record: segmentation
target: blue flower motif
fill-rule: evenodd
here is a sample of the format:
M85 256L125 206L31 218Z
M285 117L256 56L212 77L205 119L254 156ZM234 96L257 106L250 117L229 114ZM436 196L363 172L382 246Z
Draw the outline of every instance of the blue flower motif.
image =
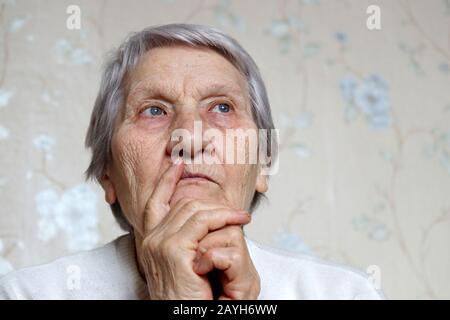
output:
M350 102L353 100L354 92L358 85L358 82L356 78L352 75L346 75L340 82L340 87L341 93L343 97L346 101Z
M444 62L443 62L438 65L440 66L438 66L440 71L446 73L448 73L450 71L450 67L448 63Z
M348 38L347 34L344 32L339 31L335 33L334 36L338 42L342 43L343 44L347 42Z
M9 102L9 101L14 94L14 92L12 91L7 90L3 89L0 88L0 108L6 106Z
M389 239L391 234L390 230L386 224L365 215L361 215L353 218L352 223L355 230L365 233L368 238L372 240L379 241L385 241Z
M378 241L384 241L389 239L390 235L389 231L386 225L384 224L377 224L372 227L369 232L368 235L369 238Z
M56 57L56 61L61 64L69 63L76 66L84 65L89 64L93 62L93 58L87 50L83 48L78 48L73 45L68 40L64 39L60 39L54 44L53 51Z
M97 196L87 184L80 184L60 194L53 189L47 189L39 192L35 197L35 203L39 217L38 226L38 238L45 242L49 241L56 237L59 231L64 232L67 237L69 251L87 250L93 248L98 242L99 237L97 228L98 226L98 215L96 206L97 202Z
M368 122L375 128L388 128L391 122L390 111L390 104L388 94L388 87L385 81L377 75L371 75L358 85L354 93L354 99L355 103L367 117Z
M276 246L283 249L288 251L306 254L313 254L311 250L305 243L301 237L294 233L290 232L285 228L281 228L272 236Z
M368 122L373 128L385 128L389 127L391 123L390 106L388 91L388 86L384 79L377 75L371 75L359 82L357 80L353 75L347 75L340 82L340 90L343 97L346 102L348 107L354 111L359 110L365 115Z
M0 125L0 140L6 140L9 136L9 130L6 128Z

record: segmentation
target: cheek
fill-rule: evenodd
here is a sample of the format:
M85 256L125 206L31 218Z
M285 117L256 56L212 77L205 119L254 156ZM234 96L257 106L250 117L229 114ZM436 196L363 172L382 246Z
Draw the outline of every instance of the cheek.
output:
M136 219L139 214L144 208L159 170L165 149L161 143L162 139L152 139L146 136L137 135L131 132L129 132L118 137L113 144L113 159L115 170L115 177L114 182L117 192L117 196L124 212L131 221Z
M236 204L240 207L244 208L248 207L253 197L255 190L256 181L257 173L257 165L225 165L225 169L227 178L227 181L224 187L231 201Z
M158 136L154 135L145 134L139 130L129 130L118 135L113 144L113 153L117 167L119 167L123 176L125 176L126 180L136 180L136 182L144 181L156 171L152 170L159 165L160 154L163 154L165 150L165 146L163 144L164 139Z

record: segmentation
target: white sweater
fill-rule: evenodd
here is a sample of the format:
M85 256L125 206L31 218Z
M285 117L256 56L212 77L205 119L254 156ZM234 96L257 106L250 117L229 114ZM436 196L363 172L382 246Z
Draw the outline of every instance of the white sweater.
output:
M104 246L99 248L58 259L51 263L39 266L27 268L12 272L0 278L0 299L146 299L148 295L146 284L138 271L136 261L134 239L131 235L125 235ZM382 293L375 289L364 274L308 256L289 253L262 245L246 238L247 243L252 260L261 278L261 291L258 299L383 299Z

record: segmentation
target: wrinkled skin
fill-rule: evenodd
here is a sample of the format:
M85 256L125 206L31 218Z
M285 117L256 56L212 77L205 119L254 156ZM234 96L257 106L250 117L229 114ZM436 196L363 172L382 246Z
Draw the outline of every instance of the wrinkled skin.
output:
M126 104L116 124L112 142L113 161L109 165L101 182L107 203L119 202L126 217L134 229L139 268L147 283L150 299L210 299L214 296L207 275L213 270L219 271L222 291L220 299L257 299L260 289L259 276L250 258L241 227L250 222L251 218L247 212L255 191L266 192L268 186L257 164L197 164L173 163L171 156L177 142L170 141L173 130L182 128L193 132L194 121L202 121L203 130L213 128L223 132L227 129L256 129L251 113L246 80L232 64L213 50L175 46L152 49L144 56L140 64L127 80L127 93ZM207 153L213 157L224 157L215 142L192 135L191 141L182 141L191 152L182 155L193 160ZM182 178L185 172L204 173L212 179ZM195 151L192 146L195 141L203 147ZM225 111L220 108L221 103L230 107Z

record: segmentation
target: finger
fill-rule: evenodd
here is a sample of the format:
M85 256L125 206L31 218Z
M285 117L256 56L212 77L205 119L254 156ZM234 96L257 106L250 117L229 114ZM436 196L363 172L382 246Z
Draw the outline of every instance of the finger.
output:
M237 212L240 210L235 210L231 208L224 205L213 202L202 200L192 200L190 201L182 202L182 204L177 206L172 210L173 214L167 217L168 224L170 224L172 232L177 232L187 221L191 217L198 212L203 211L223 211Z
M194 271L199 275L204 275L210 272L214 269L218 269L222 271L227 275L227 271L231 268L235 268L239 266L233 265L238 259L238 253L236 248L212 248L203 254L194 265Z
M214 248L210 249L205 253L194 263L193 268L194 272L201 276L207 274L216 269L222 272L220 277L222 285L223 291L219 298L220 300L235 299L254 299L258 296L260 289L260 281L257 272L252 272L254 267L247 251L234 247L226 248Z
M240 225L247 224L251 221L251 217L246 211L236 211L229 209L216 209L218 210L204 211L200 211L190 217L181 227L178 232L180 238L190 240L193 245L194 243L196 249L198 246L198 242L204 238L209 232L225 227L227 225Z
M200 253L204 253L210 249L216 247L241 247L245 246L245 240L243 231L241 226L231 225L233 226L227 226L223 228L209 233L200 241L198 250Z
M145 212L145 230L150 230L160 223L166 214L169 208L168 204L176 188L176 185L182 174L184 167L183 161L172 164L164 173L161 177L151 195L147 204Z

